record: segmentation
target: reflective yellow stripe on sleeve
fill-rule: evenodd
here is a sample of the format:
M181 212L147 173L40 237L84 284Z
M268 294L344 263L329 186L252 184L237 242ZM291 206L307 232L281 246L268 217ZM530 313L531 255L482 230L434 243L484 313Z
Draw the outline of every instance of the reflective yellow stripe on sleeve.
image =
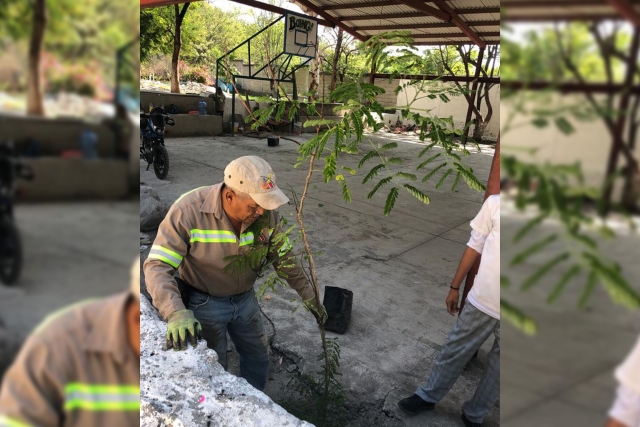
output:
M0 427L33 427L32 425L16 420L18 419L7 417L9 416L0 415Z
M136 386L102 385L73 383L65 386L65 410L69 411L76 410L99 411L139 411L140 407L140 388Z
M148 257L152 259L157 259L166 263L170 265L175 268L178 268L183 259L183 257L177 253L169 249L159 245L153 245Z
M235 234L231 231L225 230L210 230L192 229L190 233L191 235L190 242L218 243L236 243L236 238Z

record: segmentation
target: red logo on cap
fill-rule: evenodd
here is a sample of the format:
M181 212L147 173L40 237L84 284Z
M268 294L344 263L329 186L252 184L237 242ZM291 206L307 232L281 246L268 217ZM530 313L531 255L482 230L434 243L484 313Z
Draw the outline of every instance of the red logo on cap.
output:
M267 177L263 177L263 181L261 185L264 190L268 190L274 188L275 185L272 180L272 173L270 173Z

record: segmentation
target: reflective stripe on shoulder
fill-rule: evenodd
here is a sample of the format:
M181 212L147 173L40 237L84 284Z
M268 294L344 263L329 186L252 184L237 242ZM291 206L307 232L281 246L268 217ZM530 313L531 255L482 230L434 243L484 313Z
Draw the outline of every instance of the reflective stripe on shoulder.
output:
M293 247L288 237L285 237L284 240L283 244L279 250L278 249L278 254L279 256L283 256L285 254L290 250L294 248Z
M50 324L51 322L62 315L67 313L85 304L91 303L100 300L97 298L92 298L83 300L66 307L64 307L56 311L49 315L34 329L33 333L36 333L40 331Z
M166 263L170 265L175 268L178 268L183 259L183 257L177 253L169 249L159 245L153 245L148 257L148 258L157 259Z
M6 416L0 415L0 427L35 427L31 425L20 421L14 418L13 418Z
M251 244L254 240L254 236L253 232L246 232L241 234L239 246L243 246Z
M202 186L187 192L181 195L174 203L175 204L177 203L183 198L189 194L200 189L208 187L206 186Z
M112 411L135 411L140 409L140 389L138 386L102 385L90 384L72 383L65 386L65 410Z
M230 231L226 230L210 230L192 229L190 232L191 237L190 242L220 243L236 243L236 237L234 233Z

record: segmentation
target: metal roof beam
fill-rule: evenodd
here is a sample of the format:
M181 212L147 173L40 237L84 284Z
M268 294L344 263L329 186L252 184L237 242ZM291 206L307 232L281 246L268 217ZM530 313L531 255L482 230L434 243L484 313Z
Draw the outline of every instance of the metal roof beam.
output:
M415 41L412 45L419 46L445 46L449 45L452 46L475 45L472 41L468 40L466 41L439 41L441 42L434 41L430 41L426 42L422 41ZM500 45L499 39L494 41L483 41L484 45ZM462 35L463 37L467 36Z
M230 0L230 1L252 7L261 9L269 12L276 13L282 15L290 11L286 9L273 5L254 0ZM327 27L336 27L333 23L323 19L318 19L318 24Z
M572 21L581 21L588 22L608 20L618 21L624 19L620 16L615 14L592 14L580 13L582 14L566 12L562 14L545 13L533 15L511 15L507 10L504 16L509 23L520 22L549 22Z
M387 24L379 26L369 26L353 27L353 31L367 31L384 30L407 29L411 30L416 29L450 28L457 27L456 23L448 22L444 22L440 23L416 24ZM500 26L500 20L496 20L494 21L479 21L471 22L467 21L467 24L475 27L492 26Z
M424 17L424 13L418 12L406 12L408 13L391 14L383 16L385 20L399 19L404 18L413 18ZM340 16L339 19L343 21L372 20L380 19L380 15L372 15L369 14L365 15ZM466 12L467 9L459 9L455 11L459 14L491 13L500 13L500 8L486 8L482 11L478 11L478 9L469 9L475 12Z
M607 0L608 3L624 18L632 23L635 27L640 27L640 13L633 7L629 1L625 0Z
M485 48L486 46L485 42L468 26L466 22L461 19L459 15L455 12L453 8L447 4L444 0L434 0L434 2L440 9L448 14L456 25L480 48Z
M630 93L640 95L640 86L625 87L624 83L583 83L559 83L535 81L534 82L512 81L500 80L501 90L551 90L563 93L621 93L625 90L629 90Z
M607 4L602 0L564 0L560 2L556 0L523 1L513 0L501 0L501 8L522 9L541 9L553 7L567 8L575 6L579 7L594 6L603 6ZM637 5L640 4L640 0L629 0L626 2Z
M322 9L326 11L327 10L359 9L380 7L385 6L394 6L398 4L398 1L385 0L383 1L375 1L364 3L356 3L338 4L323 6ZM461 8L455 10L459 15L466 14L500 13L500 7L481 7L477 8ZM341 17L341 19L346 19L345 17Z
M363 41L367 38L359 33L353 28L351 28L343 24L339 19L332 16L323 10L319 7L315 5L308 0L292 0L293 3L303 7L314 12L337 27L342 28L346 32L350 34L359 40Z
M167 6L175 4L189 3L195 1L200 1L198 0L140 0L140 9L144 9L156 7L160 7Z
M452 18L450 14L446 12L427 5L417 0L398 0L398 3L401 3L411 7L412 8L420 11L427 15L436 17L446 22L450 22Z
M412 34L411 37L415 39L434 38L447 38L462 37L466 36L461 32L459 33L445 33L423 34ZM496 32L482 32L478 33L479 36L484 37L500 37L500 32L498 31Z

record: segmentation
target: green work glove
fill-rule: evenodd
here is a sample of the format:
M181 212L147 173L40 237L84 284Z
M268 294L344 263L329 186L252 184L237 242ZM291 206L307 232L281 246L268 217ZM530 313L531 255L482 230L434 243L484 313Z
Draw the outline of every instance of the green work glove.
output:
M202 328L200 323L194 316L192 311L184 309L173 312L168 318L168 324L166 337L167 343L167 349L172 348L177 351L187 349L187 339L191 342L192 346L196 347L198 338L201 338L202 332Z

